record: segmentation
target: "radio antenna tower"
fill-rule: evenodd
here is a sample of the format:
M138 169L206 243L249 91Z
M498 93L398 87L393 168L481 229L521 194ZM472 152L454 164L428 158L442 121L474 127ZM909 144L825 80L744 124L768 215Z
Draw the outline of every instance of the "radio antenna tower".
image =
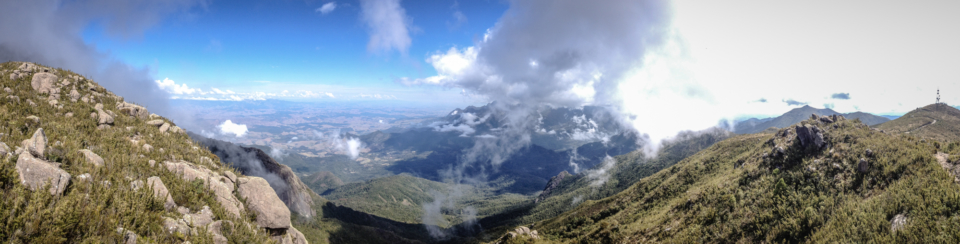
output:
M939 100L940 100L939 87L937 90L937 94L936 101L937 99L936 106L938 112L939 110L940 103Z

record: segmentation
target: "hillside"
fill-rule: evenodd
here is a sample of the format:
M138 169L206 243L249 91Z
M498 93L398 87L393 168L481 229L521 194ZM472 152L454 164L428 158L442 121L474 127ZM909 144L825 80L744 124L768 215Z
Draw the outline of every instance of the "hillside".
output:
M490 227L497 226L511 226L531 223L553 217L574 208L584 201L601 199L618 193L631 186L645 177L654 174L715 143L730 137L732 133L718 128L697 132L683 132L672 141L665 144L654 157L650 158L643 154L640 150L607 159L605 163L575 175L564 172L553 178L540 195L535 199L516 206L511 209L495 216L480 219L481 225Z
M99 242L221 243L232 242L261 243L274 241L304 243L304 236L291 225L289 211L263 178L247 176L225 165L211 152L201 148L170 120L148 112L146 108L126 102L93 81L69 71L27 63L7 62L0 65L0 85L3 91L0 107L0 156L0 216L0 239L15 243Z
M907 113L900 117L891 121L874 127L888 133L910 135L931 140L935 140L943 142L947 142L960 140L960 110L945 104L938 106L931 104Z
M960 187L944 168L954 169L959 157L934 154L938 150L933 143L925 143L913 136L888 135L872 129L856 120L822 121L818 119L802 121L805 126L799 133L795 128L781 130L776 134L753 134L736 136L718 143L666 169L641 180L624 191L613 196L596 201L586 201L575 209L557 217L534 224L531 229L538 231L544 242L610 243L627 242L733 243L780 242L888 242L893 243L916 242L955 242L960 239L960 205ZM520 235L514 242L530 239L530 235ZM960 145L948 147L960 152Z
M777 117L764 119L749 119L736 124L734 132L741 134L749 134L761 132L771 127L782 128L798 123L808 118L811 114L815 114L823 116L836 115L842 115L848 119L859 119L864 123L868 125L874 125L883 123L890 120L886 117L878 116L867 113L857 112L841 114L828 108L824 109L818 109L806 105L802 107L793 109L782 115Z

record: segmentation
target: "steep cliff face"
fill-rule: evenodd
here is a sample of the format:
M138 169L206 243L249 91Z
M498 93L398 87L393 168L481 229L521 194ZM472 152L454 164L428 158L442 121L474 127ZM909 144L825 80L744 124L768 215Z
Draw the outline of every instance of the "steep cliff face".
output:
M203 137L193 133L188 133L192 138L201 143L224 162L237 169L244 174L265 178L275 192L289 209L305 217L311 217L315 214L311 208L314 203L313 198L316 194L305 185L288 166L280 164L260 149L240 146L232 143Z

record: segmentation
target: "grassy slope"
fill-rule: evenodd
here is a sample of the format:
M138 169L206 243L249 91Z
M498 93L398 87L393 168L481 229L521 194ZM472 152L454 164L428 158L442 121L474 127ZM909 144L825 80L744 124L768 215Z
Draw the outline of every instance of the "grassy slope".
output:
M875 127L889 133L898 134L905 134L944 142L960 140L960 110L946 105L942 105L938 108L935 104L932 104L910 112L897 119L879 125ZM938 122L933 123L934 119Z
M150 167L146 162L151 159L159 161L179 159L200 163L203 156L214 160L214 171L233 170L224 167L210 151L194 149L192 141L184 134L160 134L157 127L146 125L143 120L120 114L115 105L119 101L97 84L98 92L107 94L101 98L105 109L114 111L117 115L113 129L98 130L96 121L88 115L94 111L93 104L70 101L66 95L70 92L69 88L62 89L60 102L64 108L58 109L46 103L46 95L36 94L30 84L32 76L10 81L8 72L0 75L0 86L12 88L12 93L2 93L3 97L0 101L0 140L13 149L39 129L43 127L49 142L45 160L61 163L61 167L73 177L62 196L52 196L45 190L31 191L19 183L15 156L0 161L0 227L0 240L13 243L114 242L121 239L116 227L122 227L137 233L143 242L177 243L188 240L194 243L212 243L212 237L208 235L182 237L168 234L162 229L162 217L179 218L179 213L164 210L162 201L152 197L152 192L144 190L134 191L129 186L136 180L146 181L148 177L159 176L170 191L176 203L196 211L205 205L210 206L217 219L251 223L251 218L236 219L225 211L200 181L188 182L161 167ZM267 237L262 231L239 229L227 235L229 239L244 242L265 242ZM86 163L76 150L87 148L98 154L105 160L105 166L96 168ZM152 152L144 152L127 138L138 132L143 140L155 148ZM14 70L20 63L10 62L0 64L0 70ZM74 73L63 70L53 70L61 79ZM93 181L80 181L77 176L89 172ZM29 114L40 117L40 123L36 124L25 119ZM7 95L20 96L20 103L6 99ZM77 86L82 96L92 93ZM35 108L27 104L27 98L38 104ZM73 118L62 116L68 112L74 112ZM166 153L159 153L161 147Z
M534 225L547 242L607 243L616 242L744 242L748 243L761 242L956 242L960 237L960 188L934 159L935 145L920 142L918 138L879 133L856 121L837 122L839 129L830 128L824 135L831 146L827 149L806 151L798 147L793 135L785 138L767 134L741 135L716 144L663 171L646 178L619 194L597 201L586 202L574 210ZM908 218L903 229L896 232L891 231L891 219L899 213ZM777 145L786 148L786 157L762 157L766 153L770 153ZM856 164L862 156L870 162L870 169L865 173L858 173ZM875 157L864 156L866 148L875 151ZM744 167L734 167L741 159Z
M418 224L424 214L422 205L434 201L434 193L440 193L444 196L456 195L455 200L455 209L461 209L467 206L475 207L478 212L478 217L493 215L511 206L517 205L530 199L530 196L510 193L496 193L497 189L502 188L510 183L502 180L492 182L487 186L457 185L432 181L412 176L408 174L400 174L371 180L366 182L346 184L327 193L324 197L337 204L400 222ZM459 212L455 211L445 211L444 215L450 224L455 225L463 221ZM451 190L458 190L457 194L451 194Z
M615 164L607 170L609 177L603 184L596 186L592 185L596 180L586 176L587 172L564 178L560 185L546 198L538 203L527 202L501 214L480 220L480 224L487 227L498 226L511 226L527 224L556 216L572 209L585 200L598 200L620 192L642 179L676 163L689 156L717 142L729 137L731 133L721 130L713 130L699 133L689 132L681 134L675 141L665 144L654 158L647 158L642 152L638 151L614 157ZM604 166L602 164L594 167L594 171Z

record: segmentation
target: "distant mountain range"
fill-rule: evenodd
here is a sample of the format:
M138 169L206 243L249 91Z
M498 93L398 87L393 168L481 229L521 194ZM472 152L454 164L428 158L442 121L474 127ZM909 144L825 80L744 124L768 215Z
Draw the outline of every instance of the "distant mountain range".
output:
M860 119L864 124L871 125L875 125L890 121L889 118L862 112L844 113L839 113L829 108L819 109L807 106L793 109L778 117L761 119L753 118L739 122L735 126L734 132L740 134L747 134L758 133L771 128L777 129L792 125L809 118L813 114L824 116L837 114L842 115L848 119Z

